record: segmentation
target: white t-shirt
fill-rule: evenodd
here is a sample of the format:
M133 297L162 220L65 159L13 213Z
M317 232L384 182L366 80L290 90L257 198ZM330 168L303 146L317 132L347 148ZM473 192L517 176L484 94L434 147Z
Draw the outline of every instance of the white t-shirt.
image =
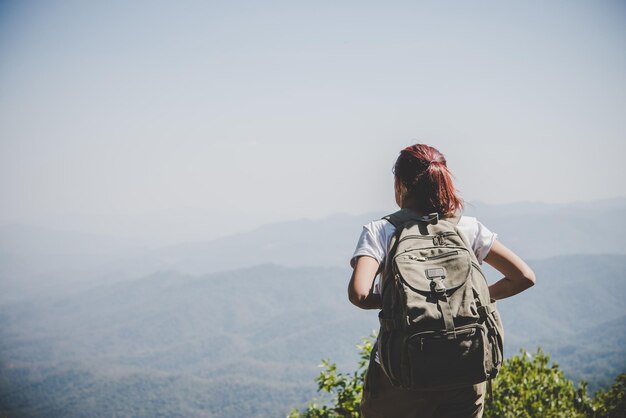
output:
M350 262L353 267L358 256L369 256L377 260L380 264L384 264L384 260L387 253L389 243L396 229L395 226L386 220L380 219L371 222L363 226L363 230L360 237L353 255ZM490 250L493 243L498 236L483 225L475 217L462 216L457 225L458 230L466 237L478 260L482 264L483 260ZM374 288L374 293L379 293L379 281Z

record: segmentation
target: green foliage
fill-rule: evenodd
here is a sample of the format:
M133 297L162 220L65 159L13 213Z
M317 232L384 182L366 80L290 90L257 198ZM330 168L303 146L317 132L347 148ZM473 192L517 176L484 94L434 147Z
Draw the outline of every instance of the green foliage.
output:
M605 391L602 390L597 393L593 401L595 412L594 418L621 418L626 417L626 373L622 373L616 379L616 381L612 387Z
M597 418L626 418L626 374L621 374L609 390L598 392L593 399L588 396L586 383L582 381L576 386L564 375L558 364L550 361L550 357L539 348L534 354L521 350L519 354L506 360L498 376L492 383L492 395L487 394L484 418L506 418L510 417L531 418L535 417L574 418L582 417ZM318 390L324 397L311 401L304 411L292 410L287 418L360 418L359 406L362 394L364 378L375 338L374 334L358 345L360 357L357 369L354 373L339 373L336 364L324 359L320 365L323 369L317 378Z
M370 337L363 339L361 344L357 345L359 352L359 360L357 370L351 374L338 372L336 364L324 359L320 365L323 369L316 379L318 386L318 392L325 394L325 399L312 400L305 411L292 410L287 418L360 418L360 403L362 395L364 379L366 374L372 348L377 335L373 333Z
M577 387L565 377L558 365L554 363L550 364L550 357L539 349L533 355L523 350L519 354L507 359L496 379L492 382L493 396L486 401L485 417L554 417L581 417L590 416L593 411L591 399L588 397L586 384L582 381Z

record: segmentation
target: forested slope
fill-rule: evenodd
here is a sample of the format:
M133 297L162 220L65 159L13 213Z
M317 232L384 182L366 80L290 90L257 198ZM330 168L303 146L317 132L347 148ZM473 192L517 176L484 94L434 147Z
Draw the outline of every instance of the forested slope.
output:
M280 416L311 397L315 391L314 378L320 358L331 358L346 369L353 368L356 361L354 343L377 327L376 313L359 310L348 303L345 289L350 270L339 268L290 268L268 265L194 277L167 271L130 281L107 284L65 295L40 296L0 305L0 411L11 416L110 416L114 413L138 416L200 416L221 417L244 416ZM596 385L606 385L625 369L626 347L623 343L626 256L566 256L532 262L539 283L525 294L499 303L505 324L507 352L512 354L522 347L532 350L542 345L572 378L584 377Z

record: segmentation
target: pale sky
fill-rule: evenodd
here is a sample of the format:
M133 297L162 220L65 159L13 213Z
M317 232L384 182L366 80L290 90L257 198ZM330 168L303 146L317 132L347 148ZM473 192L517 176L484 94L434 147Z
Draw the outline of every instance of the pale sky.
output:
M626 196L626 117L626 3L622 1L418 2L315 1L307 2L14 1L0 3L0 223L19 222L166 242L211 238L283 219L320 218L337 212L358 213L394 209L391 168L400 149L417 141L432 144L445 154L465 200L498 203L522 201L565 202Z

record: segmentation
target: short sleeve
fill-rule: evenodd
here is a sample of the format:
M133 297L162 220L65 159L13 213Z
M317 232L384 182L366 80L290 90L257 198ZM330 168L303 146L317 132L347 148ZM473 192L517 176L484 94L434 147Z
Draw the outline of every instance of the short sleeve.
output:
M350 261L351 266L354 267L357 256L369 256L375 259L380 263L381 263L385 256L386 251L381 241L380 236L373 228L372 223L364 226L358 241L356 248Z
M491 231L481 223L477 220L477 232L473 247L474 252L478 260L481 264L491 249L492 246L497 237L497 234Z
M368 256L373 258L379 262L381 268L384 267L385 258L387 253L389 242L395 231L395 227L386 220L382 219L371 222L364 226L358 241L356 248L350 261L351 266L354 267L356 262L356 258L360 256ZM373 293L380 294L380 274L375 283Z
M492 246L498 235L490 230L475 218L463 216L458 225L458 229L465 234L480 265L491 249Z
M395 227L385 219L379 219L371 222L363 226L363 229L358 241L356 248L350 261L351 266L354 267L356 257L365 255L373 258L377 260L381 266L384 265L384 260L386 256L389 242L395 231Z

